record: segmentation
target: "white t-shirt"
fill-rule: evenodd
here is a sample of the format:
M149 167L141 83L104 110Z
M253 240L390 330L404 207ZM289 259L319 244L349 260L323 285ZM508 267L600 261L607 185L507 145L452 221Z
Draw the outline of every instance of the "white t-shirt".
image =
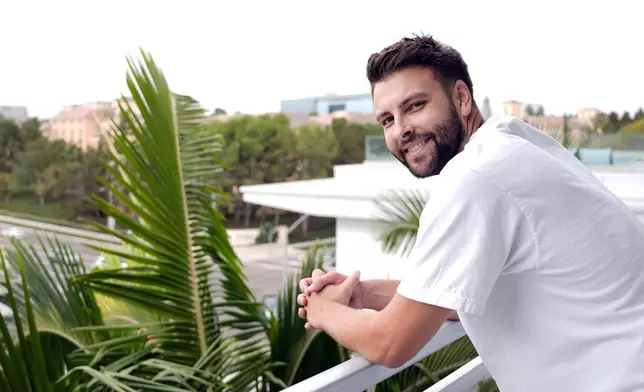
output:
M644 227L632 212L593 175L590 170L552 138L514 117L492 117L474 134L463 151L451 160L437 177L430 199L422 215L415 249L410 258L410 272L401 282L397 292L410 299L456 310L466 331L491 375L503 392L623 392L644 391Z

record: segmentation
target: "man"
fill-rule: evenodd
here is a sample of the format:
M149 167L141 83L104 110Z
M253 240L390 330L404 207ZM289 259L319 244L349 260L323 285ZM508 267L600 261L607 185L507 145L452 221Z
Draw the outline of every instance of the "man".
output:
M483 361L501 391L606 392L644 391L644 227L624 204L603 186L584 165L552 138L514 117L494 117L485 122L472 96L473 86L465 62L457 51L427 36L404 39L369 57L367 68L377 120L381 123L389 151L417 177L437 176L436 185L422 215L415 247L408 261L408 273L401 281L379 280L359 281L359 275L323 274L319 271L301 282L300 316L307 318L307 327L320 328L344 346L371 361L395 368L407 362L428 342L451 314L456 312Z

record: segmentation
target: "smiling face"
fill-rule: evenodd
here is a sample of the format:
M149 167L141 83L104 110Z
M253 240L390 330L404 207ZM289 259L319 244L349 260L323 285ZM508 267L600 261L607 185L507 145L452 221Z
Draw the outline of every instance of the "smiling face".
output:
M373 99L378 122L383 126L387 146L394 156L410 170L418 179L438 174L447 163L462 150L468 137L465 125L451 97L447 93L443 85L434 72L428 67L413 66L397 70L373 85ZM457 82L455 89L462 87L463 82Z

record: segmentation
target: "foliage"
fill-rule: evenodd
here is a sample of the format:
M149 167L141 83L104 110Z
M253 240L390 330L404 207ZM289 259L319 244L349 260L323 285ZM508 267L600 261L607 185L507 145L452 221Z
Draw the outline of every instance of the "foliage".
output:
M260 223L259 232L255 240L255 244L261 244L272 243L276 242L278 234L276 227L269 222L265 222L261 224Z
M621 130L622 133L644 134L644 118L640 119L632 122L623 127Z
M419 227L421 214L429 198L428 194L420 190L392 190L384 193L376 199L377 216L375 222L375 227L378 238L385 252L405 256L409 255L415 243L416 237Z
M333 161L334 165L358 163L364 162L365 154L365 137L368 135L382 135L382 129L379 125L374 123L366 124L349 123L347 119L341 118L337 118L332 121L331 130L338 144L337 154Z
M328 177L332 175L332 167L333 159L338 155L338 143L334 134L324 127L312 125L305 125L297 129L297 135L296 150L299 164L298 171L300 179L308 179Z
M629 112L625 111L621 116L616 112L614 111L607 113L599 113L594 120L590 130L596 131L601 130L602 133L607 134L613 134L618 132L631 123L644 118L644 108L639 108L632 117Z
M544 116L545 114L545 109L542 105L538 105L526 104L524 108L524 111L525 115L532 116Z
M71 212L69 219L74 219L79 216L95 216L99 213L86 202L90 194L99 192L99 184L96 180L96 175L102 171L102 154L100 150L89 150L85 152L60 140L47 140L40 132L40 123L38 119L33 118L25 121L19 126L8 120L0 119L0 180L0 190L3 202L9 205L13 195L33 195L37 197L39 206L43 209L48 202Z
M97 224L97 229L120 238L125 246L116 248L94 247L104 253L108 262L106 266L86 272L82 261L66 247L54 242L42 245L40 251L17 242L5 253L13 268L22 272L24 286L9 278L10 272L5 268L9 302L14 311L18 343L15 347L8 328L1 328L0 382L10 390L53 391L74 390L115 391L156 390L179 391L274 391L301 380L337 364L346 357L346 352L322 332L305 331L295 303L298 280L321 266L321 255L312 250L299 275L291 279L279 298L277 314L268 313L248 287L242 264L231 247L220 215L213 205L225 195L215 184L221 176L221 137L212 134L202 122L203 112L192 98L171 93L162 72L145 52L140 62L129 61L128 84L136 109L124 102L122 109L127 127L115 126L108 143L110 181L101 180L119 202L135 213L134 218L96 194L92 203L116 219L119 225L132 231L130 236ZM35 376L45 363L54 369ZM25 320L29 323L29 334L22 333ZM19 286L23 296L12 295Z

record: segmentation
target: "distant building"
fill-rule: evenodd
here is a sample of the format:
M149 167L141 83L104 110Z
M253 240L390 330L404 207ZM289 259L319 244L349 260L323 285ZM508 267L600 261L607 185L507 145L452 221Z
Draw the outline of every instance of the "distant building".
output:
M89 148L97 148L102 137L102 135L110 130L112 120L118 124L120 120L120 111L118 105L118 100L103 102L97 102L66 106L41 128L43 135L53 140L63 140L68 143L76 145L85 151Z
M28 119L28 114L27 107L21 106L0 106L0 116L9 119L13 120L15 123L20 124Z
M564 121L564 116L548 115L539 116L531 115L525 115L524 104L518 101L512 100L503 103L504 111L504 115L518 117L538 129L554 137L559 140L562 136ZM578 145L587 134L592 130L602 133L601 130L594 129L594 119L601 111L596 108L582 108L577 111L577 114L568 118L568 125L574 144Z
M322 115L327 115L337 111L367 113L374 113L372 98L370 93L346 95L336 95L332 94L324 96L303 98L290 100L282 100L280 106L280 112L307 115L313 114Z

